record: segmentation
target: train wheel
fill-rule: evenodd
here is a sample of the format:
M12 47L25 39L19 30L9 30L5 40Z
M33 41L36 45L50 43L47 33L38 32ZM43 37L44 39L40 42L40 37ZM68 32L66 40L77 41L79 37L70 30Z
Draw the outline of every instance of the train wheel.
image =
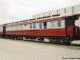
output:
M71 40L69 38L65 38L63 42L65 45L71 45L71 42L70 44Z
M38 37L40 38L36 38L35 41L42 42L44 41L44 38Z

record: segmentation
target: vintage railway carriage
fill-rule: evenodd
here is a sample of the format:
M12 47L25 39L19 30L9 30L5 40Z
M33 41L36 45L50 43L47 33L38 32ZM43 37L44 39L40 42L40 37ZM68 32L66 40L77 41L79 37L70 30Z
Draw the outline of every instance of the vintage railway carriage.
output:
M80 34L79 27L80 26L75 26L75 21L80 19L80 16L79 18L80 15L73 15L74 16L69 16L59 17L61 16L57 17L51 17L34 20L36 19L34 19L23 21L12 23L7 24L3 25L6 27L6 30L5 29L4 27L4 31L6 31L7 32L4 32L6 38L10 38L19 39L28 40L37 41L44 42L59 43L64 43L62 44L66 43L66 44L70 43L70 41L74 40L78 38L79 38L79 32Z
M77 25L76 26L75 22L80 20L80 5L76 5L78 6L74 6L66 8L59 9L59 10L52 11L51 10L49 14L44 13L41 15L35 16L37 15L33 16L33 19L26 20L12 23L8 23L3 25L0 25L0 35L6 38L20 39L27 40L37 41L44 42L59 43L67 44L74 40L79 39L80 39L80 31L79 24Z

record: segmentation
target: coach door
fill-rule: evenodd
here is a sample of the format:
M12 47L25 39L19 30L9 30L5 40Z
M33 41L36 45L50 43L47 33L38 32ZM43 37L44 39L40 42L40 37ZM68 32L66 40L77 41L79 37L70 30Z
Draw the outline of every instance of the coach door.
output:
M47 27L47 22L45 22L43 24L45 30Z

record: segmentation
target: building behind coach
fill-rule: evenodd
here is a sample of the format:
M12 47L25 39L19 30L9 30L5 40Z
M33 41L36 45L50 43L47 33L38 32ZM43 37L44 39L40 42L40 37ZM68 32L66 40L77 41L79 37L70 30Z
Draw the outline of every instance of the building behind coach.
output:
M27 40L33 41L44 42L56 43L65 44L70 44L71 41L80 39L80 28L79 23L77 23L78 25L75 24L76 21L80 21L80 5L74 5L76 6L72 6L68 7L55 10L54 10L47 12L42 13L33 15L32 19L25 20L17 22L2 24L4 25L0 25L0 35L1 37L14 39Z

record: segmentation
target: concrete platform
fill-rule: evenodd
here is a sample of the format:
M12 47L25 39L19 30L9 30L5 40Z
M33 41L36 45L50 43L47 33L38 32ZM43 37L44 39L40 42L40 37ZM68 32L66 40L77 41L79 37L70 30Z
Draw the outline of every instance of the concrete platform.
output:
M0 60L73 60L72 58L74 58L74 60L78 60L80 60L77 58L80 58L80 46L69 46L59 45L44 43L33 42L25 41L14 40L6 39L0 39Z

